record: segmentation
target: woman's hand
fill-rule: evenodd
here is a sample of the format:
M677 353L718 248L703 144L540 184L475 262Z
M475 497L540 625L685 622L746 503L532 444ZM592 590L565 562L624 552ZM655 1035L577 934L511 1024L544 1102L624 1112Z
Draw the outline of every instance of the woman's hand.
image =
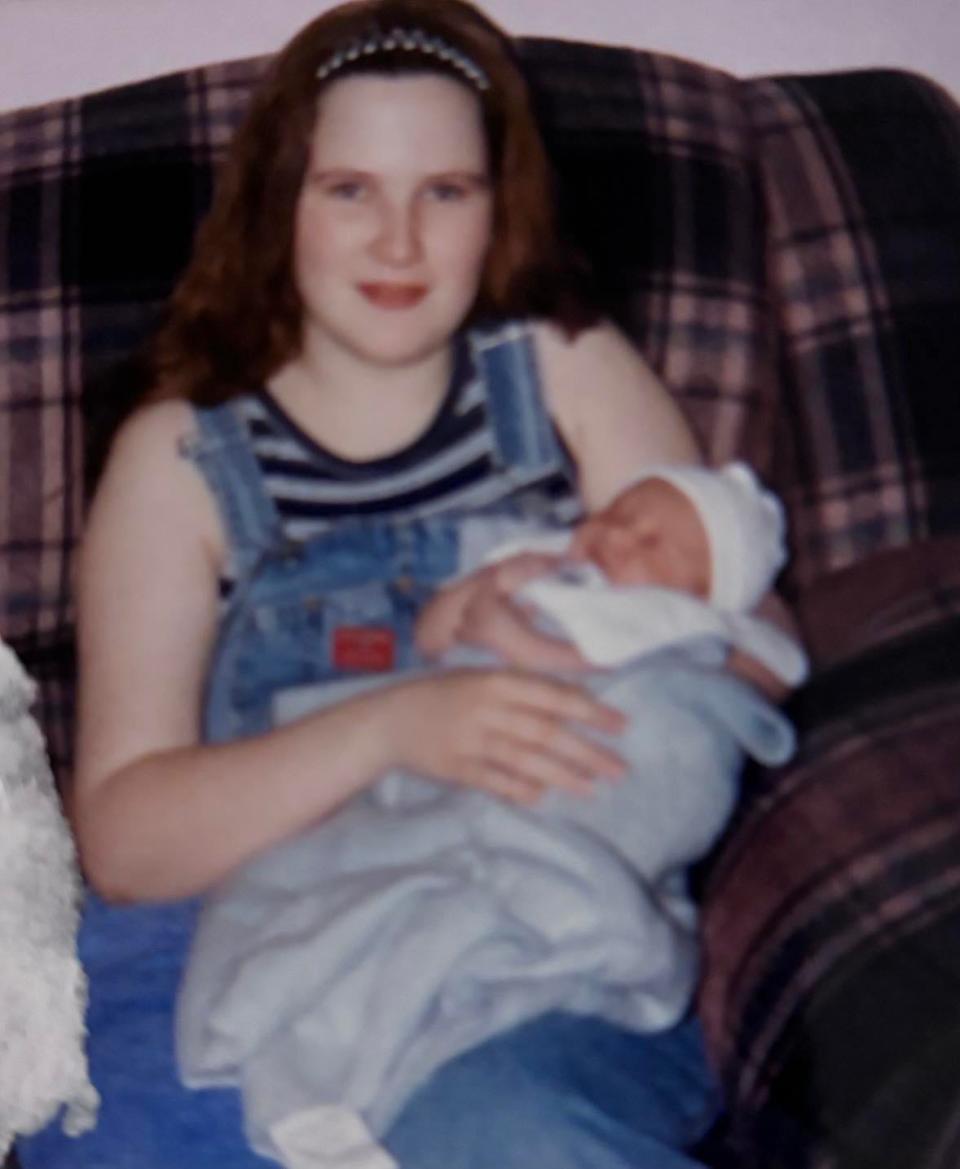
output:
M539 553L520 553L485 567L439 592L423 611L418 621L416 635L418 648L427 658L437 658L456 644L468 645L494 653L505 664L528 670L579 670L589 666L581 654L567 641L544 634L534 625L532 611L514 596L526 583L555 569L563 557Z
M587 796L598 777L618 778L625 768L620 758L584 733L586 727L615 734L624 728L623 714L602 704L576 685L510 670L462 669L399 685L387 692L387 733L393 746L390 753L397 764L441 781L479 788L518 804L534 804L550 787Z
M733 650L727 659L727 669L741 679L753 685L772 703L783 703L790 695L792 688L757 660L738 650ZM777 593L770 591L762 598L753 611L753 616L767 621L802 647L803 643L798 623L784 600Z

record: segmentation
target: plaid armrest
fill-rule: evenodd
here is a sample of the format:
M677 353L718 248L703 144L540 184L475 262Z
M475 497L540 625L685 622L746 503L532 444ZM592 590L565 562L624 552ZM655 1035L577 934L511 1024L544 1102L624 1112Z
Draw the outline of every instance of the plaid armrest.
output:
M768 274L780 347L781 400L773 478L789 509L793 555L785 585L796 601L816 668L811 684L791 703L802 746L791 765L747 782L744 803L708 881L704 920L707 961L701 1008L730 1099L729 1154L739 1169L954 1169L960 1162L960 1098L955 1071L960 1058L960 792L960 674L960 417L955 389L960 354L960 110L950 97L922 77L886 71L745 81L745 98L756 133L768 219Z
M704 917L707 962L701 1001L703 1017L731 1106L729 1141L739 1169L954 1169L960 1161L960 886L960 672L960 538L887 552L823 580L805 598L800 616L815 635L810 647L821 668L790 706L802 740L798 757L787 767L749 779L742 808L707 883Z

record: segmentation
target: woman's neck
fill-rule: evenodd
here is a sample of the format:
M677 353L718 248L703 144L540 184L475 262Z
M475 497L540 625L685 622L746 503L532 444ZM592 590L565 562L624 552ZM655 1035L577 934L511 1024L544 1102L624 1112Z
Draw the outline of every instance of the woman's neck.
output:
M452 368L452 344L432 352L416 361L399 365L382 365L364 361L330 344L310 344L308 340L300 354L285 365L270 380L269 387L274 396L307 434L336 455L353 460L367 460L391 454L409 445L430 425L447 391Z

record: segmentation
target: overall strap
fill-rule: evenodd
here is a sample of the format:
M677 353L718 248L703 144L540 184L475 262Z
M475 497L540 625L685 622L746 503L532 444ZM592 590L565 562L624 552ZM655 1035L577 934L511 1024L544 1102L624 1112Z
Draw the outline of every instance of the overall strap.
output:
M530 325L525 322L516 322L490 330L476 330L469 333L475 366L484 384L494 437L501 463L508 474L520 485L534 481L551 472L566 467L567 462L558 440L542 393Z
M248 574L266 549L279 543L282 533L280 518L264 482L259 465L250 445L248 431L235 401L229 401L215 407L194 409L198 435L182 443L183 453L194 461L214 495L226 532L232 566L238 578Z

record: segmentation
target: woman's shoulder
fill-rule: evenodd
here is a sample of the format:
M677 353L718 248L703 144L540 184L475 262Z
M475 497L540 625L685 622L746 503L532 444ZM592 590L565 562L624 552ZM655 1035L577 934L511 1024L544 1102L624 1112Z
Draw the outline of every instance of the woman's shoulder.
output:
M222 545L220 527L213 502L201 478L184 454L184 447L198 432L193 406L181 398L167 398L149 402L139 407L122 423L113 439L104 470L97 487L89 521L93 526L124 527L130 522L146 525L163 525L167 516L186 532L192 531L214 549Z
M182 441L196 432L195 414L192 405L184 399L171 397L151 400L137 407L125 420L118 429L111 445L111 460L117 458L146 457L151 459L178 447Z
M590 385L591 393L609 392L625 382L636 388L637 383L660 387L659 379L636 347L617 326L606 319L572 333L550 320L534 319L527 323L548 385L562 392L575 385L583 395L584 378L600 376L600 380Z
M176 491L178 483L185 479L182 468L187 462L182 456L184 446L198 431L192 406L183 399L170 398L148 402L136 408L118 428L111 442L103 473L97 486L96 499L105 494L117 492L128 495L141 491L165 489Z

